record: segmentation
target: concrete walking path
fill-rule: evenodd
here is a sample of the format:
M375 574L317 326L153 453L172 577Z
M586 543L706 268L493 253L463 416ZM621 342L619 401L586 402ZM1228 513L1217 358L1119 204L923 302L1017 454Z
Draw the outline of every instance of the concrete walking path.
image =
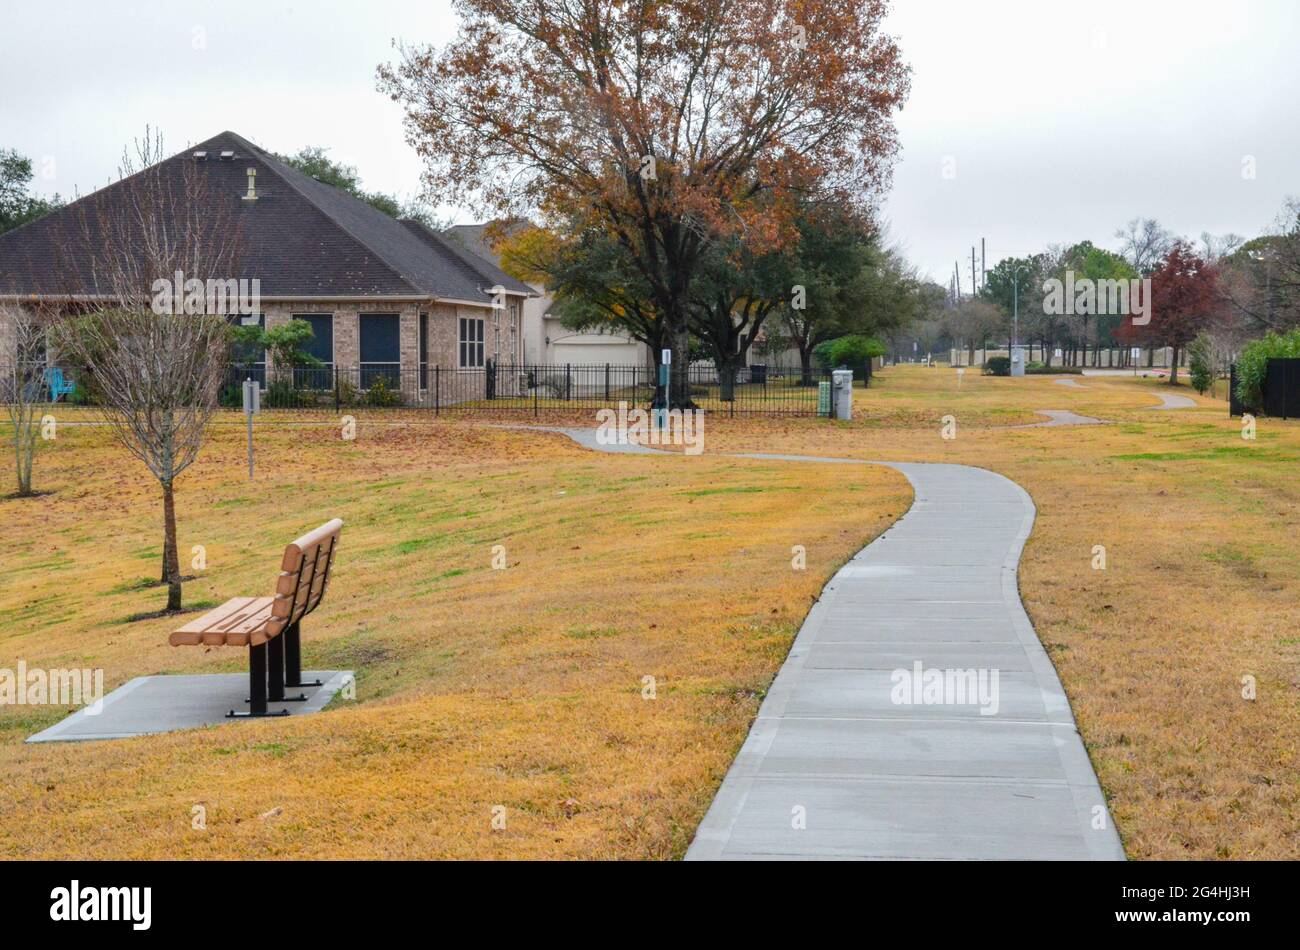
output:
M1158 406L1151 406L1146 408L1153 410L1190 409L1198 408L1198 404L1189 397L1176 394L1157 393L1158 397L1162 400L1162 404Z
M1006 427L1006 428L1015 428L1054 427L1084 425L1109 425L1108 421L1078 414L1068 410L1035 410L1036 414L1048 416L1048 421Z
M687 859L1124 859L1122 846L1054 669L1017 595L1017 564L1036 512L1027 492L999 474L969 466L920 463L872 463L851 459L754 453L737 457L794 462L889 465L910 479L916 496L908 513L835 574L806 619L687 853ZM553 428L592 450L655 453L650 447L598 445L594 430ZM949 689L930 690L927 674L947 675ZM906 688L919 669L916 688Z

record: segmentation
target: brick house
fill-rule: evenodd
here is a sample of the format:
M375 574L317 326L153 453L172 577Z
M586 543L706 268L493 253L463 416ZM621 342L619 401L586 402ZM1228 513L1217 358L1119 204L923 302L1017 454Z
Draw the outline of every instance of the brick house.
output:
M165 172L180 174L181 163L191 163L208 177L209 194L228 195L243 243L238 272L228 277L260 281L260 312L233 318L271 328L297 317L310 323L315 336L307 348L330 373L336 369L364 385L368 374L391 371L409 400L419 399L430 367L470 374L481 371L489 359L505 365L523 361L522 304L535 292L497 267L416 221L394 219L350 194L302 173L236 134L227 131L160 163ZM68 276L68 268L56 266L59 250L83 201L112 209L117 182L59 211L0 236L0 301L72 300L97 296L93 274ZM263 377L277 374L263 359Z

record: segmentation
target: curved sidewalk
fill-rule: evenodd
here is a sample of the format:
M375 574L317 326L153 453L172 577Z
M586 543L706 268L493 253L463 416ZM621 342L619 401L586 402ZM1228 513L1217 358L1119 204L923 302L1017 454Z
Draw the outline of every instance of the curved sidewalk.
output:
M742 457L799 462L890 465L911 481L916 497L908 513L835 574L810 612L687 853L687 859L1120 859L1124 853L1059 680L1026 615L1017 590L1017 564L1036 515L1032 500L1019 485L996 473L959 464L869 463L843 458L754 454ZM905 689L918 664L922 673L948 673L954 687L984 675L984 699L954 690ZM590 449L654 452L637 446L599 446L590 430L567 429L564 433Z
M1198 404L1189 397L1179 394L1157 393L1161 401L1161 405L1145 407L1154 410L1193 409L1198 408Z

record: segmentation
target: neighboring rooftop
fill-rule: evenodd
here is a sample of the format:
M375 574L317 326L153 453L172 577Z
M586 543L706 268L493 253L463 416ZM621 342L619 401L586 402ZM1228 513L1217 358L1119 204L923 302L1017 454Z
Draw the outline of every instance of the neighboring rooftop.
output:
M529 226L529 221L518 218L509 220L498 220L477 224L453 225L442 232L449 242L470 252L478 258L485 260L499 267L501 259L493 244L501 239L515 234Z

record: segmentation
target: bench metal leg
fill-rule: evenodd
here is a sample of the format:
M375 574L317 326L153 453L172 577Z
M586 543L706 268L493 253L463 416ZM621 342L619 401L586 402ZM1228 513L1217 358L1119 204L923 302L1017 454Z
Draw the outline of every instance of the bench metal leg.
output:
M281 634L267 642L268 654L268 701L276 702L306 701L306 695L286 696L285 691L286 684L285 680L286 652L285 636Z
M293 623L280 635L284 640L285 672L286 686L295 687L320 686L324 684L319 680L304 682L301 677L300 636L299 623Z
M271 701L282 701L284 697L284 665L285 659L283 637L274 637L267 643L268 657L268 689L267 698Z
M286 710L267 712L267 643L249 647L250 694L248 712L231 710L225 718L236 718L278 716L286 716L290 713Z

